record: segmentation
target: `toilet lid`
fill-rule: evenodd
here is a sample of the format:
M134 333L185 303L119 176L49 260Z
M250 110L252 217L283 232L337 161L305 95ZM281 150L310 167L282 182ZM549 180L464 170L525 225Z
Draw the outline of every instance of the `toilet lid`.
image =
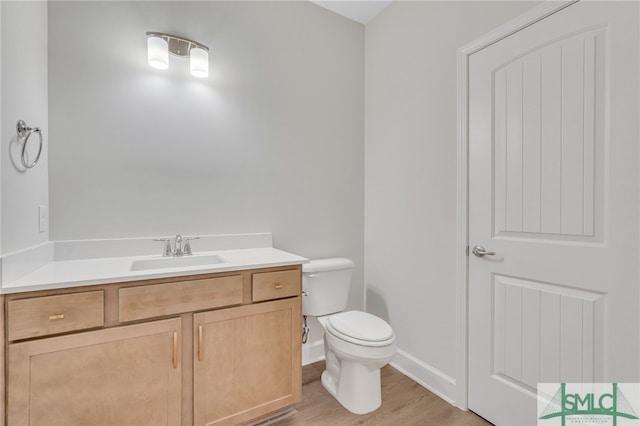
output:
M383 320L369 313L358 311L349 311L331 315L328 319L327 324L330 331L335 331L337 336L343 335L349 338L366 342L382 342L390 340L394 337L393 331L390 325Z

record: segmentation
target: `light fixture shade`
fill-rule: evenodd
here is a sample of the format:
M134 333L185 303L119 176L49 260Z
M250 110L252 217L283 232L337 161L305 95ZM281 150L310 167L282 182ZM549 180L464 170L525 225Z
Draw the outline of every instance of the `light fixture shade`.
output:
M202 78L208 77L209 70L208 63L208 52L204 49L197 47L195 47L190 50L190 70L192 75L197 77Z
M169 66L169 54L168 45L167 41L159 37L152 36L147 38L148 56L148 62L151 67L159 69L167 69Z

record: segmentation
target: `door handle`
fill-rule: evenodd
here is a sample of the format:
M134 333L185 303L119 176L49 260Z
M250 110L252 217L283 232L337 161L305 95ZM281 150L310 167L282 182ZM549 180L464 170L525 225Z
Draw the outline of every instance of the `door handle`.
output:
M178 335L177 331L173 331L173 360L172 365L175 370L178 366Z
M497 254L494 252L488 251L482 246L477 245L473 247L472 252L475 256L480 257L482 257L486 255L493 255Z
M203 326L199 324L198 329L198 346L197 351L198 361L202 361L202 353L203 333Z

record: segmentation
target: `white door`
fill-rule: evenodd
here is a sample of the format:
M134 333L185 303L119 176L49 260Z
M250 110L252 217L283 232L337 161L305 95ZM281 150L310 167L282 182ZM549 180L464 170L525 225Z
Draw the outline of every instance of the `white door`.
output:
M536 425L536 386L538 382L640 382L639 216L638 49L638 4L634 2L580 2L564 9L476 53L469 57L469 247L480 246L496 254L479 257L469 253L469 356L468 407L497 425Z

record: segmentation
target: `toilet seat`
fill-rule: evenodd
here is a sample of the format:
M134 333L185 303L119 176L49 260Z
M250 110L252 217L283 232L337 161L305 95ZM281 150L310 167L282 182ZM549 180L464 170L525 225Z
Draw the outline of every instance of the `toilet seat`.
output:
M368 313L359 311L350 311L330 315L326 322L326 330L334 336L342 340L355 344L363 346L376 347L387 346L393 343L395 337L392 329L388 323L381 319Z

